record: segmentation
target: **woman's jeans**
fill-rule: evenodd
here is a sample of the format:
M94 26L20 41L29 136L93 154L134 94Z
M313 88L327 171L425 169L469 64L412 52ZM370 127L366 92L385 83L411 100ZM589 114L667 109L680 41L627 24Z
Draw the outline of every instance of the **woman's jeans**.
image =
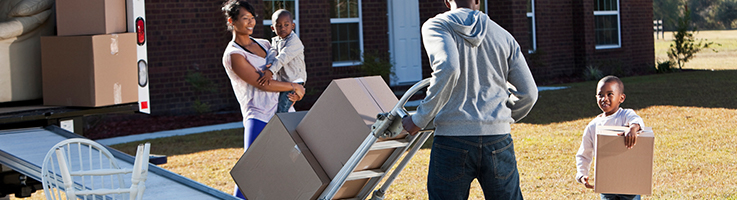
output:
M523 199L519 183L519 178L514 151L513 141L510 134L503 135L483 136L435 136L431 152L427 186L430 200L445 200L468 199L470 187L473 179L478 179L486 199Z

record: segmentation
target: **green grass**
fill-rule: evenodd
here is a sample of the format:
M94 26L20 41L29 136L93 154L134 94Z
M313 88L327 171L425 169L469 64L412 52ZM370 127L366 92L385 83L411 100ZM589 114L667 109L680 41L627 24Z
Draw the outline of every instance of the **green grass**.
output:
M695 34L695 38L699 39L703 38L716 44L712 48L718 52L715 52L710 49L703 50L699 53L695 54L695 57L685 65L684 69L711 69L720 70L737 68L737 30L722 30L720 31L700 31ZM670 46L673 42L673 32L665 32L665 39L655 40L655 53L656 61L663 61L668 60L667 53Z
M723 69L715 71L694 71L623 78L625 85L626 100L622 107L634 109L655 132L656 136L653 182L653 195L645 195L643 199L737 199L737 156L737 77L737 31L703 31L696 35L722 44L718 53L701 53L685 66L690 69ZM583 127L600 112L595 103L595 82L583 82L563 85L571 88L560 90L539 92L540 98L528 117L512 126L512 131L521 179L522 192L526 199L598 199L597 194L575 182L573 177L576 173L574 156L580 143ZM168 155L168 163L162 167L230 194L234 185L228 173L242 153L243 129L228 130L152 140L152 153ZM425 184L430 149L421 149L387 192L386 199L427 199ZM132 155L136 144L140 142L112 146ZM483 195L477 183L471 189L470 199L483 199ZM656 56L665 54L668 42L656 41ZM35 192L33 199L43 199L43 192Z

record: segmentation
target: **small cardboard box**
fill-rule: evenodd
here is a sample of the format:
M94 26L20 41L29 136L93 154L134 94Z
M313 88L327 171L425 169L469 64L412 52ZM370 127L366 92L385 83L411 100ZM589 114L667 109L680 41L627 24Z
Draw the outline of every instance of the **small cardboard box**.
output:
M105 106L138 101L138 77L136 59L136 37L135 33L83 36L49 36L41 38L42 76L43 97L44 105L91 107Z
M297 126L297 130L307 145L313 153L329 177L333 179L348 160L370 133L372 124L376 121L377 114L390 111L398 100L380 76L338 79L332 81L309 111L302 122ZM383 157L384 160L377 159L369 162L363 162L355 169L368 169L368 165L375 166L383 162L387 156L370 156L366 157Z
M610 126L597 126L595 162L595 192L600 193L650 195L652 191L652 180L654 137L654 133L650 127L642 127L643 131L638 136L636 145L631 149L626 148L624 142L624 137L616 135L630 130L628 127Z
M303 143L301 138L295 129L307 112L298 112L294 113L278 113L273 117L232 169L230 173L246 198L250 200L267 199L316 199L328 185L330 180L307 147Z
M126 0L56 0L57 35L61 36L82 35L89 35L119 33L126 32L127 28L126 19Z

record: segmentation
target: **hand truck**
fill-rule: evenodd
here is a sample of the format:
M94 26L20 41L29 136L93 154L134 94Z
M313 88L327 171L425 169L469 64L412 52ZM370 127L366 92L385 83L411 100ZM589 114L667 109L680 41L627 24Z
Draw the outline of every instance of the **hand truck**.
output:
M404 107L412 95L429 85L431 79L427 78L415 84L409 89L405 93L390 112L378 114L376 122L372 126L370 133L337 174L319 197L320 200L332 200L336 194L346 181L365 179L369 179L358 194L358 195L349 199L366 199L370 193L380 182L383 177L389 172L391 168L401 157L402 153L407 152L402 160L386 179L382 187L374 191L371 200L383 200L385 193L393 181L434 131L433 123L431 122L429 126L423 129L417 134L413 136L407 135L405 139L400 141L395 140L379 141L380 138L392 138L400 135L403 131L402 122L402 118L410 114ZM395 148L394 152L382 165L379 169L355 171L356 166L361 162L366 154L372 150L388 149Z

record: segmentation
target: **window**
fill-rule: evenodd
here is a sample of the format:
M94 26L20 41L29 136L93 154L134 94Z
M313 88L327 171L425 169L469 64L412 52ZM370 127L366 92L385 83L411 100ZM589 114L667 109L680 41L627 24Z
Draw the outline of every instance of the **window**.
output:
M332 59L334 67L343 66L350 66L359 64L361 61L361 54L363 50L361 12L360 0L330 0L331 10L330 16L332 37Z
M291 12L294 18L295 28L295 33L299 33L298 10L298 0L263 0L264 6L264 19L263 23L264 31L264 38L269 39L277 35L272 31L270 27L273 23L271 19L271 15L277 10L281 9L285 9Z
M595 0L594 11L595 29L596 49L608 49L621 47L621 42L619 12L619 0Z
M529 53L533 53L536 49L536 30L535 9L535 1L533 0L527 0L527 9L528 31L528 40L530 47L528 50Z

